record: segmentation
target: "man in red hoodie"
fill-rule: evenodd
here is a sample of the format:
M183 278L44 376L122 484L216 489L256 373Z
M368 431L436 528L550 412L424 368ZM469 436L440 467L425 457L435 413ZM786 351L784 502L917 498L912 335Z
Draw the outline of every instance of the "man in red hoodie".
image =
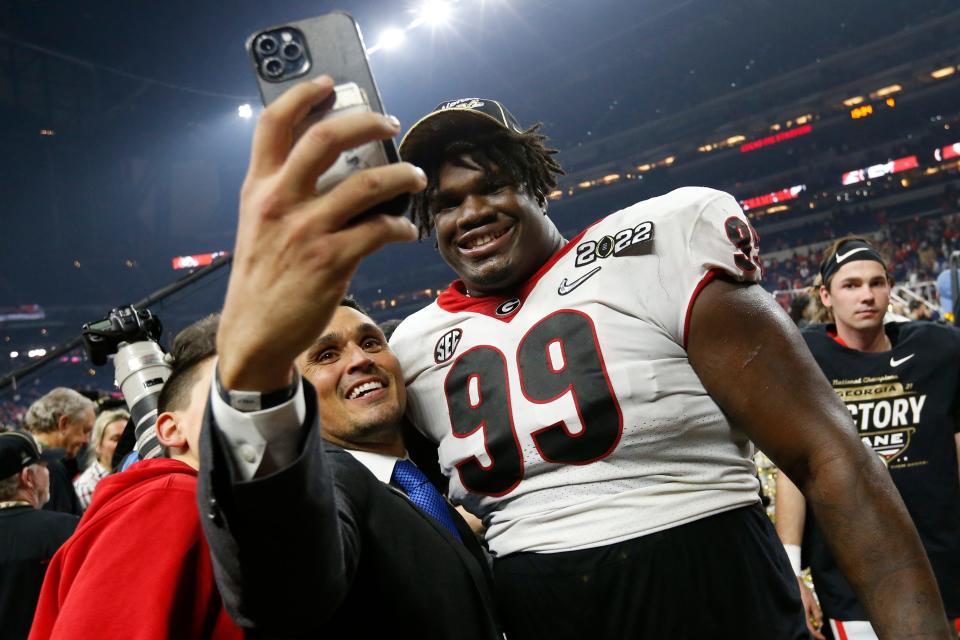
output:
M202 532L195 500L199 435L214 358L217 318L209 317L187 328L175 338L172 349L174 369L160 394L156 429L169 457L141 461L124 472L106 477L99 486L75 533L54 556L46 575L30 636L34 640L50 638L135 638L222 639L242 638L242 632L228 617L216 587L209 552Z

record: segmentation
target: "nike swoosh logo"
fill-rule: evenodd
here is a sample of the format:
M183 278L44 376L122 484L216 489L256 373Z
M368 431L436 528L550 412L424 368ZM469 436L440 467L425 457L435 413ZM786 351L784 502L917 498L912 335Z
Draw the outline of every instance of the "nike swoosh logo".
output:
M559 286L557 291L559 295L567 295L582 284L588 279L600 271L602 267L597 265L594 269L569 283L566 278L563 279Z
M843 254L836 254L836 261L838 264L842 262L852 255L859 252L870 250L866 247L860 247L851 250Z
M890 363L891 367L896 367L904 363L914 357L915 354L911 354L907 356L898 360L891 356Z

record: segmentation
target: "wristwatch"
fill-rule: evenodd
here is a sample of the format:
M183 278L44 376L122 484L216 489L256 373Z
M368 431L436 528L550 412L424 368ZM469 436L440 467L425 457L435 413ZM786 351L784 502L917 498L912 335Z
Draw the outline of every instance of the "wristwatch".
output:
M225 389L221 382L218 368L215 374L215 387L220 397L226 404L239 411L246 413L269 409L280 405L293 399L300 384L300 374L294 369L294 379L290 385L282 388L265 392L255 391L241 391Z

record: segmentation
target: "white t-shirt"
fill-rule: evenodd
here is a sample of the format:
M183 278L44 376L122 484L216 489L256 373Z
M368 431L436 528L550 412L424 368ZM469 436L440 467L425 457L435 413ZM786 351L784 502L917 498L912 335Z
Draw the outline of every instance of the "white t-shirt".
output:
M734 199L723 192L702 188L685 188L631 206L605 218L568 243L521 288L505 296L469 297L457 281L436 302L404 320L390 342L403 367L407 386L409 418L438 445L441 468L450 478L450 497L484 520L491 551L498 556L522 551L558 552L606 545L652 533L758 501L758 488L749 439L727 421L690 366L685 348L690 310L699 290L719 271L749 283L761 280L758 238Z

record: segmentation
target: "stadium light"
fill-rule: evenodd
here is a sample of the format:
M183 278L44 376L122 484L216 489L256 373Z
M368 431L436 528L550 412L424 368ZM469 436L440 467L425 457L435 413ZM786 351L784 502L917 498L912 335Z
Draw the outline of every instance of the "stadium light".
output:
M19 356L19 352L17 351L11 351L10 354L10 358L13 359L17 358Z
M894 93L898 92L902 90L902 86L898 84L892 84L879 89L872 93L871 94L871 98L878 99Z
M238 115L241 119L250 119L253 114L252 105L246 103L239 106L237 111Z
M948 66L936 70L930 73L930 76L934 79L939 79L950 76L956 72L956 67Z
M406 37L405 33L403 30L396 28L390 28L382 32L376 48L381 49L386 49L388 50L397 48L403 43Z
M448 22L450 15L450 5L444 0L426 0L423 4L420 9L419 17L422 22L432 26L439 26Z

